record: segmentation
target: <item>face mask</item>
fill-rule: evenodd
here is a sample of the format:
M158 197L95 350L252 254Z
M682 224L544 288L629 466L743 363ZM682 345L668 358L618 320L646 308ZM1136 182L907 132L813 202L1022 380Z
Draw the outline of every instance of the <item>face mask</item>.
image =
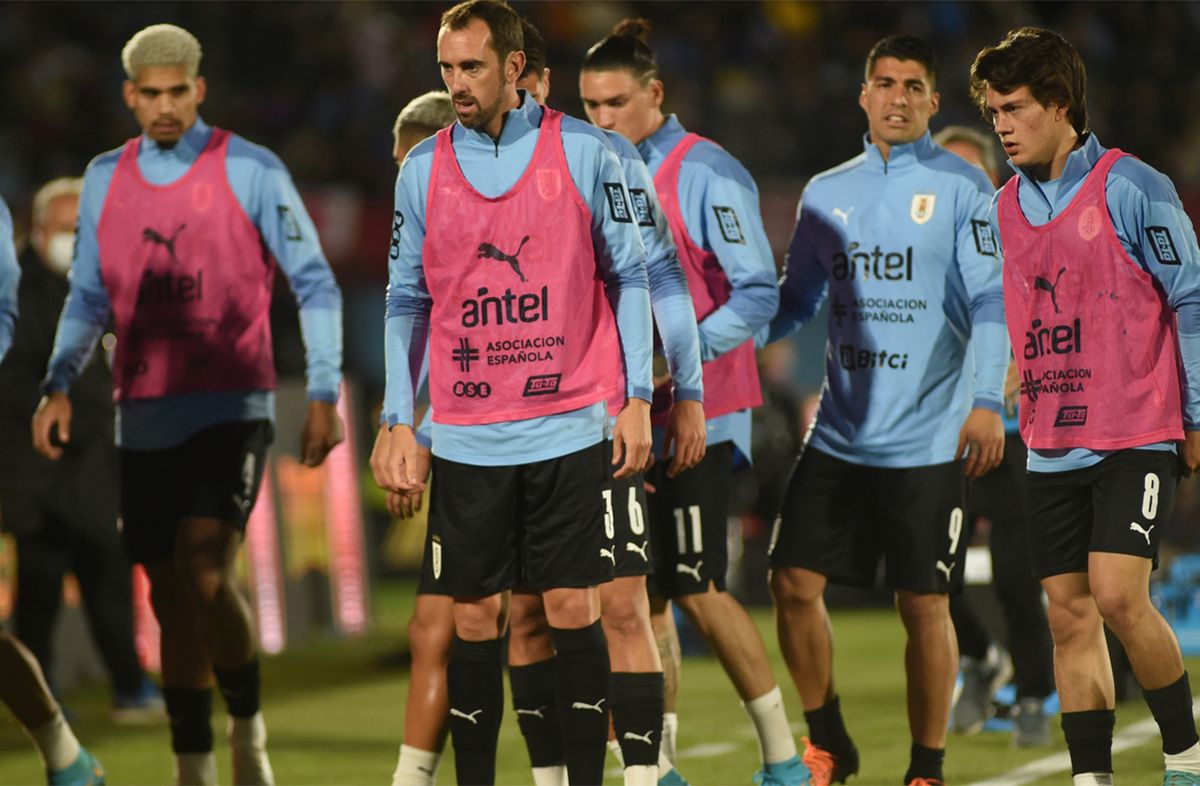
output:
M56 232L51 235L47 244L46 253L46 265L57 274L65 276L71 267L75 242L75 232Z

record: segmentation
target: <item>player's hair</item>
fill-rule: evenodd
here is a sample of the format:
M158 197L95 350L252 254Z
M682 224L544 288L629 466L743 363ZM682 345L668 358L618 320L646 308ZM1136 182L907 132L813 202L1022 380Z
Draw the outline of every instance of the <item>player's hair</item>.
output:
M628 70L643 87L658 76L658 66L655 54L645 40L651 29L651 22L642 18L627 18L616 25L611 34L594 45L587 51L582 66L582 71L601 71Z
M31 222L33 227L39 227L43 225L51 202L55 199L64 196L81 196L83 185L83 178L71 177L60 177L45 183L36 193L33 200Z
M935 53L931 46L924 40L914 36L905 34L898 34L885 37L877 42L867 55L864 72L864 81L869 81L878 60L885 57L890 57L903 61L914 61L920 63L925 69L932 87L937 88L937 61Z
M401 110L396 119L393 130L394 137L406 132L425 132L426 137L454 123L457 119L450 96L446 91L430 91L413 99Z
M544 70L547 66L546 48L544 39L537 27L526 19L522 18L521 23L523 38L523 44L526 61L525 67L519 78L523 78L534 73L540 79Z
M933 137L934 142L943 146L953 142L965 142L974 146L978 149L985 171L990 175L995 173L997 166L997 159L992 137L974 128L963 125L950 125L937 132Z
M183 67L192 78L197 77L202 53L200 42L187 30L171 24L158 24L144 28L132 36L122 50L122 63L128 79L134 80L141 69L148 67Z
M455 31L464 29L474 19L482 20L490 30L492 47L497 53L499 61L502 67L510 53L523 50L523 38L520 19L514 10L504 2L497 0L467 0L452 7L443 14L440 27Z
M1023 86L1027 87L1035 100L1044 107L1053 104L1068 108L1068 120L1078 134L1085 134L1089 128L1086 100L1086 70L1081 57L1072 45L1057 33L1036 26L1012 29L998 45L981 50L973 63L970 74L970 95L986 120L992 123L987 104L987 91L989 87L999 93L1009 94Z

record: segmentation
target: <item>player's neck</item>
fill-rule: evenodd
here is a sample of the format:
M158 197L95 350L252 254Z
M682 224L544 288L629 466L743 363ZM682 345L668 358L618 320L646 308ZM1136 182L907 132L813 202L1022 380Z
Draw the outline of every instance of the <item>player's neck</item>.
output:
M509 113L521 106L521 98L514 85L506 86L503 100L499 111L483 130L489 136L495 141L499 141Z
M1045 182L1059 179L1062 175L1070 155L1075 149L1081 145L1082 140L1073 128L1069 128L1069 132L1065 133L1056 146L1053 155L1050 160L1044 163L1032 165L1028 169L1028 174L1035 180L1039 182Z

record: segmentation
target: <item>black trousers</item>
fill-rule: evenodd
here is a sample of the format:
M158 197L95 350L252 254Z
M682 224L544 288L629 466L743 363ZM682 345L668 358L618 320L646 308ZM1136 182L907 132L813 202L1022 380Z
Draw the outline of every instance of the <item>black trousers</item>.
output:
M53 633L62 598L63 578L68 571L74 573L79 583L85 611L94 640L112 678L114 691L135 692L140 686L144 676L134 647L131 573L114 524L110 532L78 531L67 527L48 511L37 534L17 534L17 592L15 612L16 634L36 656L44 671L49 677L53 660Z
M1044 698L1054 691L1053 650L1048 623L1042 601L1042 590L1031 569L1026 477L1026 449L1019 436L1012 434L1007 437L1004 460L999 467L969 486L968 507L972 525L981 516L991 521L990 542L994 586L1004 614L1018 697ZM985 657L990 637L963 594L951 597L951 614L957 633L961 654L977 658Z

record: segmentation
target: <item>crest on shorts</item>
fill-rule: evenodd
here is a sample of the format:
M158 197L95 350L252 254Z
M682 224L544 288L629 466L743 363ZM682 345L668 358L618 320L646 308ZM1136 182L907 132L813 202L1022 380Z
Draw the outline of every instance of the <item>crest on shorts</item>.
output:
M556 169L538 169L536 172L536 183L539 196L546 201L552 201L556 200L561 196L562 188L562 181L560 172Z
M431 540L431 554L432 570L434 579L440 579L442 568L442 549L439 540Z
M910 216L913 221L919 225L926 223L932 218L934 211L936 199L936 195L929 193L918 193L913 195L910 210Z

